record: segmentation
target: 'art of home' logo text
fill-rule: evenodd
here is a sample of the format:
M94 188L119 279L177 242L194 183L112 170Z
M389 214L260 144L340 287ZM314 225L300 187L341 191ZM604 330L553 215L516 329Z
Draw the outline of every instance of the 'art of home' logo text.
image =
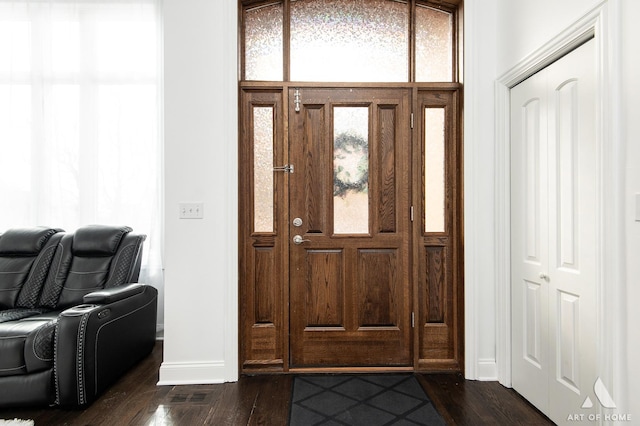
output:
M608 413L600 414L591 413L587 414L583 413L573 413L568 415L567 421L598 421L602 420L609 421L620 421L627 422L632 421L631 414ZM598 378L594 384L594 390L595 396L599 404L604 408L611 409L615 409L616 405L609 392L600 378ZM582 404L581 408L586 409L592 408L595 405L590 396L587 396Z

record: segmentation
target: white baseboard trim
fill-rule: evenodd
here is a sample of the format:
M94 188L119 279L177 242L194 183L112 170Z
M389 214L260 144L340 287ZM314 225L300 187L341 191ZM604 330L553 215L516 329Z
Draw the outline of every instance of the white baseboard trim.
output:
M158 386L173 385L213 384L220 384L226 382L225 378L227 375L227 368L224 361L212 361L210 362L191 362L187 363L179 362L163 362L160 368Z
M498 381L498 372L497 363L495 359L479 359L477 366L477 380L482 381Z

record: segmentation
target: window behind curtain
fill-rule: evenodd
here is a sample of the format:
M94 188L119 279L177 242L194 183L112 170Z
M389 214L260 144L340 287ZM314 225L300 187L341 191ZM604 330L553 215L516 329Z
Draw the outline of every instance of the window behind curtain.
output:
M159 13L156 1L110 1L0 0L0 230L18 226L44 225L61 227L69 231L90 223L125 224L148 235L141 279L161 287L161 226L162 220L160 34Z

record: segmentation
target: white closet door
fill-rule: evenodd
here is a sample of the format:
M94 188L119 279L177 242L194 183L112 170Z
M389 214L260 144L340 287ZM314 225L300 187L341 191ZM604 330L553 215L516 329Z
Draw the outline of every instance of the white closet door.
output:
M512 135L511 148L512 174L511 179L512 265L512 386L543 412L548 412L549 340L548 305L548 287L540 275L548 271L548 199L547 104L546 75L539 72L511 90L511 129Z
M600 202L596 197L597 165L596 159L595 86L595 41L590 41L518 85L511 92L512 208L512 375L514 388L558 424L568 423L569 415L593 413L596 407L583 408L585 398L592 396L596 375L595 361L596 347L596 292L598 256L596 218Z

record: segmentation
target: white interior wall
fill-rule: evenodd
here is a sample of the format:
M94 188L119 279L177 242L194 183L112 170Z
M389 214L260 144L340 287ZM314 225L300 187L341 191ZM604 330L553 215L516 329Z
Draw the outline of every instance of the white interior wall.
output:
M557 35L583 15L603 1L601 0L539 0L535 1L527 0L498 0L497 17L498 30L497 45L497 68L500 74L505 72L514 66L520 61Z
M495 138L494 123L494 82L497 76L496 61L496 0L465 0L464 9L464 178L465 268L465 376L471 379L496 380L497 374L496 343L496 311L495 262L496 245L494 239L495 218L494 201L494 142Z
M237 79L236 0L164 0L165 155L165 294L164 360L160 370L160 384L211 383L237 380L237 147ZM179 202L204 202L204 219L178 219Z

